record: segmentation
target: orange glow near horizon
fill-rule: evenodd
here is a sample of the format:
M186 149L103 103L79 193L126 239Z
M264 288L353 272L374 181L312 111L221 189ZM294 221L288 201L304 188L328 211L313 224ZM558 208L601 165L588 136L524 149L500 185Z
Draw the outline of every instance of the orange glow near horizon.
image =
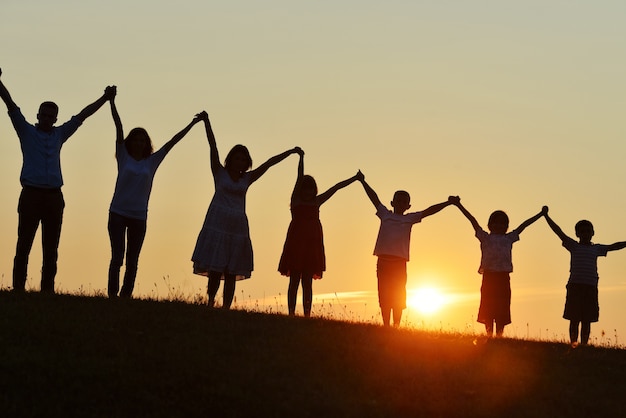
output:
M438 312L450 303L450 298L437 288L432 286L423 286L418 288L408 290L407 295L407 303L408 307L416 310L425 315L430 315Z

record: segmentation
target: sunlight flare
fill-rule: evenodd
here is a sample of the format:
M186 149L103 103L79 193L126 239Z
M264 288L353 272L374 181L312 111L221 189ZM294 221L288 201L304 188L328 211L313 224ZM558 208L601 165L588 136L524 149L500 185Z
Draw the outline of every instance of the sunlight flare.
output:
M415 289L409 290L407 297L407 305L411 308L425 315L433 314L440 311L443 307L449 303L448 297L437 288L429 286L426 286Z

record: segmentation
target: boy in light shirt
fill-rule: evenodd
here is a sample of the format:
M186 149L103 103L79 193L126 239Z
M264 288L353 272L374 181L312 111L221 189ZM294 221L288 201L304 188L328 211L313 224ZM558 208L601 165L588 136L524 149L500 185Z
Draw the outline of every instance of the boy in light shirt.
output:
M367 195L377 210L376 214L381 221L374 252L377 257L377 271L379 302L384 326L399 326L403 311L406 307L406 293L407 273L406 264L409 260L411 230L413 225L420 222L424 218L434 214L457 201L458 197L450 196L446 202L439 203L417 212L405 213L411 206L409 193L403 190L395 191L391 205L394 211L391 211L382 204L376 193L362 177L361 182ZM393 323L390 322L393 316Z

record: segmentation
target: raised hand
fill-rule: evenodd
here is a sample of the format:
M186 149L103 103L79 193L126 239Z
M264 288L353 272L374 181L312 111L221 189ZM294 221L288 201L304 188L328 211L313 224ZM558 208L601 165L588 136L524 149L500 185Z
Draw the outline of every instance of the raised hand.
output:
M113 85L114 86L108 86L105 88L104 95L107 100L111 100L115 98L117 91L117 87Z
M203 111L195 115L194 120L193 118L194 123L196 123L200 121L204 121L208 122L209 120L208 113L205 111Z
M448 201L450 204L457 205L460 203L460 197L458 196L449 196L448 199Z

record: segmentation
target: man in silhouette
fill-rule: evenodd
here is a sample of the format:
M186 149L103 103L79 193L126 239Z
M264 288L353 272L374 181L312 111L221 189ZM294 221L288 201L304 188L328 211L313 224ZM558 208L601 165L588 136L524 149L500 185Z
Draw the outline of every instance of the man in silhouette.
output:
M41 292L54 293L54 282L57 269L58 248L61 230L64 202L61 187L63 183L60 164L60 152L63 145L88 117L92 115L107 101L115 95L115 86L107 87L103 95L65 123L59 126L54 126L57 120L58 106L53 102L46 101L41 104L37 116L37 124L33 125L27 122L20 109L14 101L0 78L0 96L7 106L9 116L19 139L23 158L20 180L22 188L18 204L19 223L18 228L18 237L13 272L13 291L23 292L25 288L28 260L36 232L41 222L42 230L43 262L41 281Z

